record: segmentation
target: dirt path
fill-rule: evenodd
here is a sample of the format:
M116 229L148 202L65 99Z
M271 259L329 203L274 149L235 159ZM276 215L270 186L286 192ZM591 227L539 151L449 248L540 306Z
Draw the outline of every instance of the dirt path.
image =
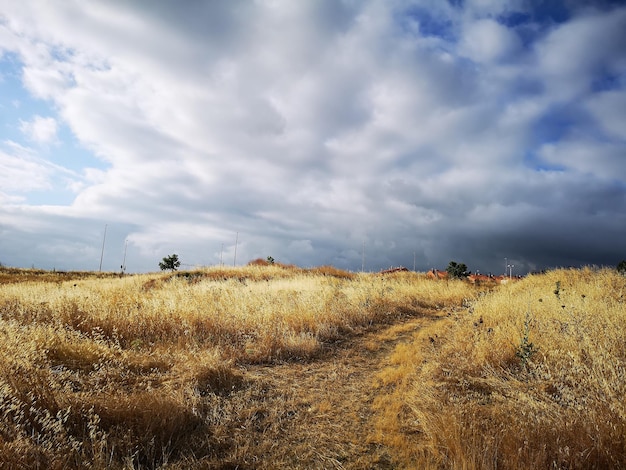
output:
M437 313L432 314L406 319L399 323L382 327L333 347L323 359L304 364L292 363L262 367L248 367L244 370L247 386L242 420L229 438L229 463L221 468L283 468L330 469L393 468L388 449L372 440L373 418L372 404L379 390L375 386L375 376L388 365L390 357L398 343L410 340L414 333L437 318Z

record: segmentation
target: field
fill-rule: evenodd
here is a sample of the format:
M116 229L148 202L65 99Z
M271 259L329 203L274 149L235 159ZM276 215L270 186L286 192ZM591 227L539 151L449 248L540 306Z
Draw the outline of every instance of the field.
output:
M609 269L554 270L505 285L475 285L459 280L430 281L423 273L400 272L391 274L351 273L326 266L309 270L277 265L205 269L201 271L124 276L0 269L0 468L101 469L435 468L439 469L626 468L626 278Z

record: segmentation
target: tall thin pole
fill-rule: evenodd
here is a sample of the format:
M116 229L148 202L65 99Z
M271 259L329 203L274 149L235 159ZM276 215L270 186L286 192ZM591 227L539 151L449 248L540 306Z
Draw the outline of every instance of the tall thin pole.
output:
M104 254L105 244L107 228L107 227L106 223L105 226L103 240L101 254L100 264L99 267L99 271L101 271L102 267L103 256Z
M413 270L415 273L416 267L416 253L414 250L413 257L414 258L413 261L414 261L413 264Z
M234 262L233 266L236 266L237 249L238 241L238 231L236 234L236 240L234 254Z
M362 250L362 272L365 272L365 240L363 241Z
M126 261L127 247L128 241L126 238L125 243L125 245L123 261L122 268L122 273L124 273L126 269Z
M224 243L221 244L220 259L220 266L223 266L223 253Z

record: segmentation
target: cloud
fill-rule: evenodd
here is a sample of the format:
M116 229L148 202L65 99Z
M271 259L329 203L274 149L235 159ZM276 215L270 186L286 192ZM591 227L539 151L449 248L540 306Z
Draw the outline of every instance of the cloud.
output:
M554 165L561 166L574 171L600 178L611 180L626 173L626 161L624 157L624 146L605 142L601 143L584 139L561 140L558 144L546 144L539 150L544 160Z
M626 91L619 90L612 90L592 95L587 101L586 106L592 114L601 129L610 137L617 140L626 141L626 118L624 115L624 109L626 109Z
M484 20L474 21L466 26L460 48L461 53L467 57L478 62L490 62L505 58L510 58L521 48L521 43L515 32L493 20L489 19L482 19Z
M51 117L44 117L37 115L30 121L20 121L20 129L28 138L30 140L40 144L50 144L56 142L57 138L57 121Z
M7 151L0 150L0 188L0 197L6 202L18 202L23 200L25 194L31 191L35 191L50 188L50 167L45 162L36 158L29 149L23 147L13 142L5 142L4 145L8 147Z
M623 46L626 42L626 9L620 8L613 11L603 12L589 11L554 29L536 48L539 61L539 70L550 93L559 99L571 99L588 92L597 86L601 87L604 81L622 76L626 67L626 53Z
M238 262L273 256L277 261L307 265L329 264L360 270L364 246L367 270L402 264L420 269L445 266L452 258L480 271L500 270L505 256L521 270L582 262L610 262L610 256L626 248L615 227L623 218L618 203L624 199L624 76L624 8L565 8L561 16L516 1L418 2L343 1L267 2L208 2L179 7L166 3L94 2L88 10L73 2L55 6L26 1L7 5L0 27L0 49L13 52L23 85L33 97L50 104L50 112L17 116L14 125L23 131L19 145L54 144L35 152L0 154L7 174L3 198L13 206L0 208L6 240L13 246L33 245L29 259L3 261L29 265L38 258L56 266L98 262L103 225L108 224L116 254L129 239L129 270L154 270L162 256L177 252L185 264L210 264L234 259L236 238ZM79 170L63 168L57 143L70 146L66 127L78 146L101 161L101 168L75 163ZM54 191L61 174L76 193L70 205L29 204L33 192ZM584 233L588 226L611 235L603 243ZM27 185L13 182L33 174Z

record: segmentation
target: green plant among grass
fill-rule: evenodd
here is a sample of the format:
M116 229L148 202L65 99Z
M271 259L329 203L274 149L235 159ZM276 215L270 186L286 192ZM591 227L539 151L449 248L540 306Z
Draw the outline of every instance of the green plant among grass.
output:
M530 341L530 327L531 321L530 312L527 311L521 338L519 344L517 347L515 354L520 360L522 369L526 371L527 364L528 362L538 350L536 346Z

